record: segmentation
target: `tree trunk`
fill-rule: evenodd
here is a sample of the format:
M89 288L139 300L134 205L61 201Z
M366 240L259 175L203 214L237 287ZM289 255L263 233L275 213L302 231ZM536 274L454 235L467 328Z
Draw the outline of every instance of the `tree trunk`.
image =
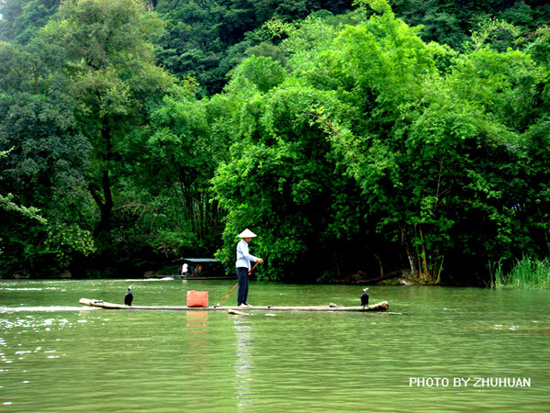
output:
M101 190L103 198L99 196L97 189L94 185L90 184L89 190L100 210L100 220L94 232L96 236L101 233L109 233L111 228L110 224L113 206L112 194L111 189L111 184L108 170L103 171Z
M93 185L90 185L90 192L100 210L101 217L95 231L96 236L101 233L109 233L111 229L110 221L114 204L113 202L111 186L111 181L108 168L106 166L102 173L100 189ZM104 119L101 134L105 147L105 152L104 157L102 160L104 167L113 158L111 138L111 130ZM97 193L102 192L102 197Z

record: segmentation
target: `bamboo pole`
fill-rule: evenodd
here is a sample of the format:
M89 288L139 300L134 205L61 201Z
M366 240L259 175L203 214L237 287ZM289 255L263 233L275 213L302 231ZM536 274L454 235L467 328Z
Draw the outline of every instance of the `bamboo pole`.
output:
M232 288L229 292L229 293L224 296L220 302L215 305L215 307L220 307L232 294L238 287L238 281ZM254 266L248 271L248 277L256 267L258 264L258 262L256 262Z

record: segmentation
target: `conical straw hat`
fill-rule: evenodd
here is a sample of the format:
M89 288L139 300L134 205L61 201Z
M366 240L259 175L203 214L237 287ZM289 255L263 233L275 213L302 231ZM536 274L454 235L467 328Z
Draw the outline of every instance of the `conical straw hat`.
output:
M248 229L245 229L242 233L237 236L240 238L250 238L257 237L257 235L253 233L253 232Z

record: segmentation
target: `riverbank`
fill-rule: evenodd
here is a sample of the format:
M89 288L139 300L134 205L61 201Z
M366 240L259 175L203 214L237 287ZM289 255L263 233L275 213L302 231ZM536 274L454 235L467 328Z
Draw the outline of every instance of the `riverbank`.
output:
M341 279L336 279L329 277L322 277L317 280L317 285L366 285L389 286L442 286L465 287L484 287L496 289L506 288L510 289L540 289L545 290L550 289L550 263L548 259L539 260L528 257L524 257L506 265L503 259L489 265L490 281L478 279L479 283L470 284L456 283L445 281L440 283L426 282L423 278L413 275L410 270L404 269L386 274L373 278L364 273L360 272ZM125 279L130 278L138 280L154 280L175 278L179 275L168 275L166 270L162 274L152 271L147 271L141 276L131 277L125 276L100 278L96 277L84 278L74 277L68 270L50 279L54 280L64 280ZM0 276L0 280L39 280L44 278L33 278L29 273L21 274L17 273L10 277Z

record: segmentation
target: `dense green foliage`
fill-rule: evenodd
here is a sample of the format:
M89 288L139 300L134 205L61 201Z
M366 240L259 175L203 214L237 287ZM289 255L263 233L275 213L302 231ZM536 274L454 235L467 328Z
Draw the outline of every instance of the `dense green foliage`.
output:
M542 24L550 13L545 3L469 2L365 0L353 7L347 2L156 1L146 5L139 0L69 0L61 2L9 0L1 6L0 45L0 164L0 259L3 274L24 273L41 276L68 269L79 276L133 275L136 271L159 270L179 255L215 255L232 268L236 234L248 227L260 235L251 250L266 260L258 275L269 280L303 281L346 279L355 274L372 280L403 269L424 282L489 283L488 263L526 255L541 259L549 255L550 75L550 29Z

